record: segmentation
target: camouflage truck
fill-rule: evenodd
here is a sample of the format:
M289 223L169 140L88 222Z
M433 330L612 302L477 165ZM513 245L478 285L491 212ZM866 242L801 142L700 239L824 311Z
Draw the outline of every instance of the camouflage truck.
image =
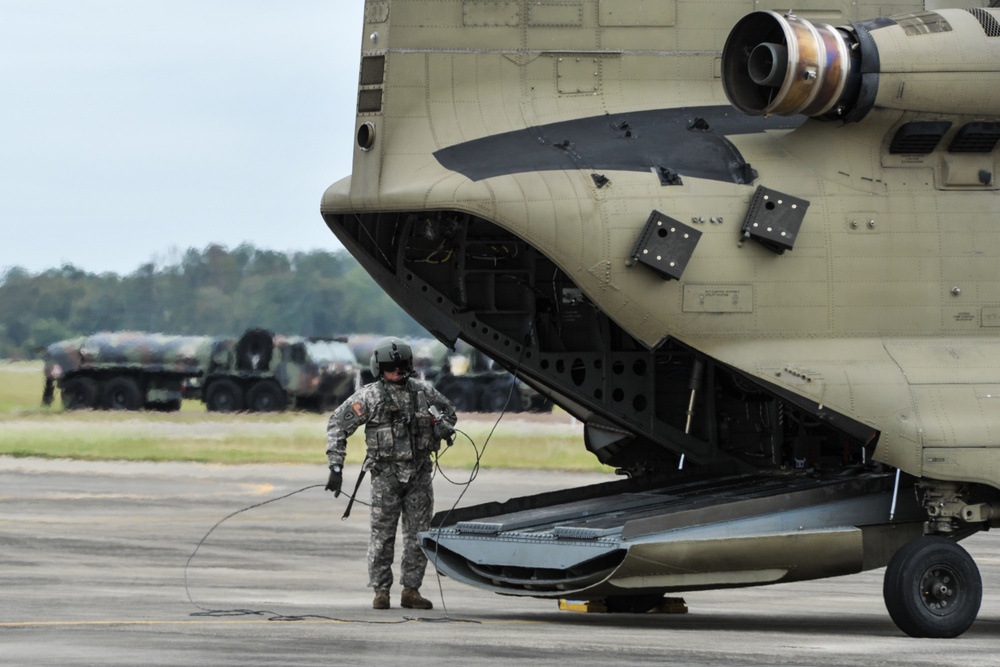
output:
M255 412L280 411L291 405L298 408L322 411L337 405L352 393L359 383L359 367L345 339L275 335L265 329L250 329L237 340L228 339L225 358L214 357L204 373L185 382L185 396L201 398L209 411L229 412L245 410Z
M250 329L239 338L165 335L136 332L101 333L52 343L46 350L44 404L51 404L57 387L65 409L157 410L178 410L184 397L202 399L209 411L279 411L291 406L321 410L346 398L357 384L357 367L347 345L341 340L282 336L263 329Z
M199 336L175 336L137 332L105 332L56 342L48 346L45 353L43 404L51 404L56 386L60 391L63 406L67 409L92 409L97 408L135 410L140 408L170 410L180 409L183 382L202 373L209 359L225 353L225 340Z

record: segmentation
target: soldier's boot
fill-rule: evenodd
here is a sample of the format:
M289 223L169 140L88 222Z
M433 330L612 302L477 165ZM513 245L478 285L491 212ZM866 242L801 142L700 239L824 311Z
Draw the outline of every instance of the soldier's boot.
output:
M373 609L382 610L390 609L390 595L388 589L377 590L372 605Z
M427 610L432 609L433 605L431 601L421 596L418 589L412 588L404 588L401 597L400 604L402 608Z

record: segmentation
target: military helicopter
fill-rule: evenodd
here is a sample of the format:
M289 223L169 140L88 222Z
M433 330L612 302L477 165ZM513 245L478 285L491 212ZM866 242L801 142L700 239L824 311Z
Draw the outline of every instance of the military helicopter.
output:
M997 178L1000 132L1000 10L968 2L951 8L905 0L885 6L844 0L803 0L793 10L739 1L624 0L368 0L365 7L352 174L327 189L320 207L327 226L391 296L444 344L467 341L585 423L584 447L624 476L615 482L438 513L422 544L439 570L462 582L507 595L604 600L609 609L638 612L653 607L666 592L749 586L829 577L885 567L884 600L899 629L914 637L957 637L975 621L983 590L978 568L958 540L1000 523L1000 197Z

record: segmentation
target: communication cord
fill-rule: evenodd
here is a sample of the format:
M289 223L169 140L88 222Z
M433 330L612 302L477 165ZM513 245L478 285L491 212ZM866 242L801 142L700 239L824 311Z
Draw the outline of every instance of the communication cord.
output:
M268 616L269 621L294 621L310 619L327 620L342 622L376 624L398 624L412 621L429 622L440 622L444 621L478 623L478 621L450 618L444 599L439 573L437 576L439 589L445 614L445 618L425 618L405 617L401 620L383 621L363 621L318 615L288 615L268 610L244 609L210 609L196 603L190 591L188 571L192 561L201 547L212 533L226 521L240 514L256 508L282 500L314 488L325 488L325 484L315 484L239 509L225 516L214 524L197 543L185 564L183 572L185 592L190 603L201 611L192 613L191 616L223 617L234 616ZM457 482L451 479L441 470L437 454L435 454L435 472L440 472L442 477L451 484L465 487L449 511L453 511L477 475L485 445L481 451L469 435L460 430L454 429L469 441L476 453L473 469L468 480L464 482ZM370 507L369 503L355 498L355 502ZM499 416L487 439L487 443L499 421Z
M439 455L435 453L435 469L450 483L464 487L461 492L440 522L439 526L445 525L452 512L456 509L458 505L479 473L481 460L492 437L501 420L507 411L514 391L516 387L516 377L522 361L525 348L530 339L533 328L533 323L525 337L525 343L522 347L512 374L514 379L511 383L503 406L484 442L481 451L469 435L457 429L454 429L469 441L476 453L475 461L468 480L464 482L455 482L447 477L441 469L439 462ZM443 610L447 619L449 615L444 596L440 572L437 567L439 556L440 540L436 540L435 545L433 563L435 567L436 579Z
M269 621L294 621L310 619L327 620L348 623L377 624L398 624L412 621L427 622L453 622L480 623L476 621L451 618L445 601L440 573L437 568L439 541L435 543L433 563L435 567L437 584L444 614L443 618L423 618L405 617L399 620L385 621L363 621L318 615L287 615L267 610L239 609L218 610L206 608L195 602L191 594L188 577L188 569L193 559L205 541L221 524L237 515L262 506L282 500L314 488L325 488L325 484L315 484L242 508L227 515L215 523L198 542L186 561L183 572L185 591L190 603L201 611L190 614L194 616L225 617L230 616L269 616ZM463 482L457 482L449 478L440 467L440 454L436 452L434 456L435 474L440 473L443 478L451 484L464 487L439 524L444 525L478 475L482 458L489 443L502 418L506 413L516 386L516 375L522 361L525 344L522 348L513 373L515 380L511 382L503 407L480 449L469 435L458 429L453 430L466 438L476 452L475 459L469 478ZM369 503L355 499L360 504L370 507ZM530 340L531 332L530 328L525 338Z
M215 523L199 541L185 563L184 570L184 586L189 602L200 611L191 613L190 616L219 617L242 616L267 616L269 621L298 621L310 619L334 621L344 623L375 624L399 624L411 622L439 622L444 621L478 623L477 621L467 621L460 619L423 618L407 616L397 620L373 621L340 618L315 614L289 615L268 610L239 608L233 609L210 609L198 604L192 597L188 577L188 569L195 556L208 537L223 523L239 514L292 496L314 488L325 488L325 484L315 484L240 509L227 515Z

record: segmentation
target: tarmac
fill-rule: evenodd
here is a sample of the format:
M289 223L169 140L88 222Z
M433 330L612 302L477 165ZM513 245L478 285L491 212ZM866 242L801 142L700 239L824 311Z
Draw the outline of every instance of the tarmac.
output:
M0 457L0 663L7 665L239 665L481 665L510 664L594 666L621 665L996 665L1000 634L1000 535L983 533L963 542L983 571L984 601L978 620L966 634L955 640L914 640L903 635L890 621L882 601L882 570L820 581L749 589L685 593L689 613L605 614L560 610L554 601L500 596L437 577L431 564L421 592L436 603L431 612L398 609L398 587L388 611L372 611L366 571L367 507L357 503L348 520L340 520L347 502L323 490L327 470L322 466L233 466L169 463L84 462ZM438 510L602 481L608 476L483 469L466 492L439 476L435 483ZM468 471L444 471L455 482L468 479ZM358 469L345 470L345 486L352 486ZM359 497L367 501L367 482Z

